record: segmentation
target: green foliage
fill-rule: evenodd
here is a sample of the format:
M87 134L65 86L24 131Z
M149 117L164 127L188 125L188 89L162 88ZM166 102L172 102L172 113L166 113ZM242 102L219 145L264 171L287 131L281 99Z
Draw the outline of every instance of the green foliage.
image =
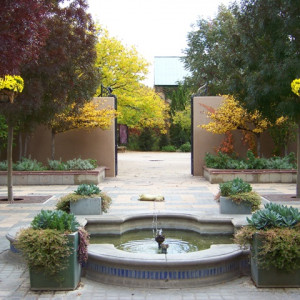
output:
M28 158L23 158L15 164L13 168L18 171L41 171L46 170L46 167L43 166L41 162L37 162L34 158L33 160Z
M95 167L95 160L83 160L80 158L75 158L72 160L70 160L66 162L67 168L69 170L87 170L94 169Z
M67 165L60 160L49 160L48 158L48 168L51 170L61 170L59 171L67 170Z
M274 143L274 147L273 154L279 156L282 152L282 150L284 150L284 154L287 154L287 148L290 143L290 142L294 142L296 140L297 132L297 124L289 119L287 119L282 123L278 125L277 124L269 128L269 131L271 136Z
M7 161L1 161L0 164L0 171L7 171L8 166Z
M295 169L297 168L295 156L293 152L288 155L284 157L273 157L268 159L264 158L256 158L253 153L249 150L247 153L247 159L239 159L233 156L233 157L221 152L216 155L211 154L207 152L205 158L205 163L208 168L221 169Z
M264 232L259 232L258 236L261 242L258 255L253 259L256 259L261 267L267 269L272 266L280 270L284 270L289 272L300 268L300 231L298 230L278 228L274 228Z
M49 275L54 276L61 270L66 268L67 264L67 259L71 252L71 250L68 241L67 236L58 231L54 229L40 229L28 228L20 231L17 237L15 244L16 248L20 250L26 261L30 269L34 269L39 271L43 271Z
M161 148L170 144L170 140L168 135L167 134L163 134L160 136L159 142L159 146L160 150Z
M100 189L96 185L92 184L80 184L75 192L75 194L80 195L90 196L90 195L94 194L98 194L100 193Z
M178 148L183 144L190 142L191 132L190 128L188 129L183 128L181 125L182 124L176 124L172 123L170 127L170 143Z
M73 214L67 214L66 212L59 210L53 210L55 211L47 210L41 210L41 212L37 215L35 217L31 223L32 228L35 229L51 229L63 232L68 231L74 232L78 230L79 224Z
M188 142L180 146L179 150L182 152L191 152L191 144Z
M140 135L138 139L138 141L139 149L143 151L149 151L153 150L153 144L155 143L155 139L153 133L149 128L145 128Z
M176 147L172 145L168 145L163 147L162 147L161 151L166 152L176 152Z
M291 228L296 226L300 221L300 213L298 209L293 207L289 207L272 203L270 203L265 205L265 209L260 210L253 214L251 218L247 218L248 223L252 226L259 230L261 229L274 228L279 228L286 227Z
M241 69L235 68L235 64L240 63L240 49L236 24L236 20L232 12L223 5L220 5L217 16L213 19L206 19L202 18L198 19L192 31L187 34L187 42L188 46L185 50L185 55L184 59L185 67L191 72L191 76L185 79L185 83L194 88L194 93L207 95L228 94L228 79L233 78L239 75Z
M234 195L231 195L230 198L232 200L236 203L239 204L242 202L247 203L250 205L251 205L251 210L254 211L258 210L260 207L261 203L261 199L260 195L255 192L251 191L252 192L245 192Z
M252 188L249 183L245 182L240 178L235 178L234 180L219 184L221 195L221 196L225 196L225 197L234 195L242 193L251 192L252 190Z
M14 170L23 171L35 171L54 170L58 170L62 171L69 170L89 170L97 168L97 161L92 159L88 159L84 160L79 158L77 159L70 160L66 162L62 162L61 160L48 160L48 166L44 166L41 162L38 162L34 159L27 158L23 158L12 166ZM7 170L7 161L2 161L0 164L0 170L5 171Z
M5 149L7 140L8 127L6 121L5 117L4 116L0 114L0 150Z
M274 267L280 270L291 271L300 268L300 213L298 209L291 207L270 203L265 205L265 209L255 212L250 219L248 219L249 226L242 227L235 235L235 241L241 245L252 244L252 246L254 237L258 242L258 254L254 257L261 268L266 269L270 267Z
M61 198L56 205L56 209L59 210L61 210L67 213L70 213L70 202L74 202L80 200L78 199L88 198L101 197L101 207L103 212L106 213L107 213L112 201L111 197L109 197L106 193L102 192L98 193L100 194L93 194L89 196L79 195L78 195L74 193L69 194Z

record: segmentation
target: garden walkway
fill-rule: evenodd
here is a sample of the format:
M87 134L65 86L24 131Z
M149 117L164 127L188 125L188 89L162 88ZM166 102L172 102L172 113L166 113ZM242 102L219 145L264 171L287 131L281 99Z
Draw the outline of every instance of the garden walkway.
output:
M274 300L278 299L300 299L300 289L259 289L255 288L249 277L243 277L227 283L198 288L165 290L157 289L137 289L105 285L82 278L82 284L77 290L68 292L33 292L29 290L29 280L27 271L16 256L8 252L9 245L4 235L12 228L29 223L39 210L53 208L59 197L75 190L75 186L15 186L14 191L15 195L53 195L53 197L45 203L25 204L0 204L0 299L108 299L156 299L240 299L270 299ZM109 214L131 214L140 212L165 211L188 212L200 215L218 214L218 206L213 199L218 190L218 185L212 185L201 177L194 177L190 175L190 153L169 153L127 152L119 154L119 175L115 178L108 178L98 186L112 197L113 201ZM254 189L263 194L279 193L290 194L295 193L295 184L254 184ZM145 202L138 201L138 196L143 193L159 194L165 196L165 201L161 203ZM0 187L0 196L6 195L6 187Z

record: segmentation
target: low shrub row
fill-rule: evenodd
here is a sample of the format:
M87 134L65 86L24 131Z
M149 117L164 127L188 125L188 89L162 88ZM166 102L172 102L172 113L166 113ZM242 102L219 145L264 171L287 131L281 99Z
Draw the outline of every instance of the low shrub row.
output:
M186 143L182 145L177 149L175 146L171 145L163 146L161 149L161 151L166 152L174 152L178 151L183 152L190 152L191 150L191 145L188 141L188 143Z
M206 152L205 161L206 167L210 168L219 169L297 169L296 160L295 154L293 152L288 155L284 157L261 158L256 158L252 151L248 151L245 159L238 158L234 156L230 156L221 152L216 155L211 154Z
M61 160L48 160L48 165L46 166L34 159L22 158L21 160L13 164L13 170L18 171L33 171L56 170L89 170L97 168L97 161L92 159L83 159L77 158L70 160L66 162L62 162ZM0 164L0 171L7 171L7 161L2 161Z

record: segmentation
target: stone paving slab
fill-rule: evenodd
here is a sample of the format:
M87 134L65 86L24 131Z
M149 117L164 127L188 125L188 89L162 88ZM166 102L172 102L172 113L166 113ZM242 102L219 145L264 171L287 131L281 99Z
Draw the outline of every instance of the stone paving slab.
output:
M23 225L29 224L40 209L54 209L59 197L75 190L77 186L67 185L65 186L20 186L14 187L14 195L56 195L51 200L44 203L26 204L0 204L0 299L89 299L119 299L124 300L153 299L181 299L219 299L226 300L245 299L300 300L300 289L259 289L254 286L250 278L246 276L223 284L199 288L179 289L142 289L121 287L103 284L82 278L82 284L77 290L68 292L34 292L29 289L29 275L22 261L8 250L9 244L4 235L11 229ZM112 197L112 205L108 214L114 215L127 213L134 214L141 212L172 211L205 215L215 215L219 213L218 205L214 200L214 196L218 191L218 184L211 184L201 177L194 177L190 175L190 153L167 153L127 152L119 154L119 175L115 178L107 178L98 186ZM265 194L277 193L290 194L295 193L295 184L252 184L253 188L260 193ZM165 196L165 202L155 202L149 203L138 201L140 193L160 194ZM0 187L0 196L7 196L6 187Z

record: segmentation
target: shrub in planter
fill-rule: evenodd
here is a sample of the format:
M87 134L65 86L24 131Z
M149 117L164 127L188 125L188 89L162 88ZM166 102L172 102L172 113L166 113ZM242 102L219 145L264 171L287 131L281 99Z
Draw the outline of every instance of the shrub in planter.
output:
M31 289L38 290L47 290L51 289L58 290L65 290L74 289L79 285L81 269L80 264L87 260L87 249L89 236L83 228L79 228L79 224L73 214L68 214L62 211L46 211L42 210L34 219L31 223L31 227L21 230L17 235L15 243L15 247L22 253L29 268Z
M83 206L79 207L80 212L76 214L99 214L103 212L107 212L110 206L112 200L107 194L103 192L95 185L82 184L78 186L77 190L75 192L62 197L56 206L57 209L62 210L68 213L72 212L73 206L77 201L83 202ZM86 205L89 200L90 204L88 209Z
M251 247L251 268L252 278L257 286L262 287L300 287L300 212L296 208L279 205L273 203L265 205L265 209L258 211L251 216L253 217L247 219L249 225L242 228L235 234L235 241L244 247L249 243Z
M220 212L223 214L249 214L254 211L260 208L261 202L261 198L256 192L252 191L252 188L250 184L246 182L239 178L235 178L234 180L219 184L220 191L216 198L220 200Z

